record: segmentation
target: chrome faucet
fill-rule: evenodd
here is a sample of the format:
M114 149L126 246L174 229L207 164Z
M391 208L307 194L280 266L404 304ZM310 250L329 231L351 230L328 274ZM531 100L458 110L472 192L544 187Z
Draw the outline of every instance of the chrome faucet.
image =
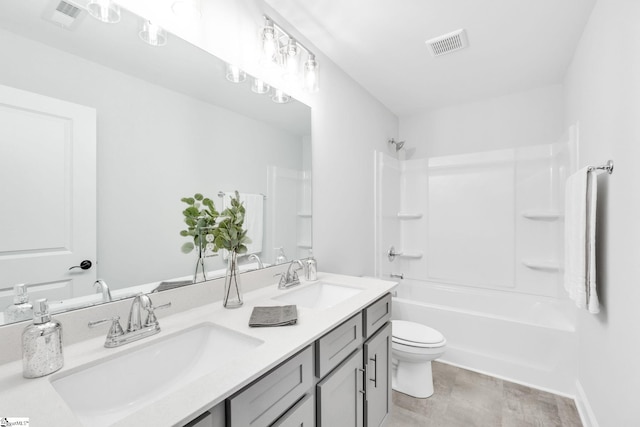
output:
M299 285L300 281L297 272L297 271L305 268L301 260L293 260L289 265L286 272L278 273L280 275L280 279L278 289L285 289L294 286ZM292 268L295 264L299 268L294 268L292 272Z
M253 254L248 255L247 260L255 259L258 264L258 269L263 269L264 267L264 265L260 258L257 254L253 253Z
M95 288L96 286L97 292L102 292L102 296L103 302L110 302L112 301L112 297L108 286L105 281L100 279L93 283Z
M125 332L119 322L120 317L116 316L91 322L87 325L91 328L111 321L111 326L107 335L104 346L108 348L116 347L150 336L160 332L160 326L155 313L155 309L161 309L171 307L171 302L155 307L147 294L138 294L133 300L129 315L127 330ZM147 315L146 320L142 322L143 310L147 310Z

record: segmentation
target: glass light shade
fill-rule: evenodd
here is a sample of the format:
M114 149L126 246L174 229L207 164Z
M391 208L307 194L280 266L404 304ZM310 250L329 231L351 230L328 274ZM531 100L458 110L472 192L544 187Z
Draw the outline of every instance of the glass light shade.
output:
M201 6L200 0L178 0L173 2L171 8L174 14L180 17L188 17L200 19L202 17Z
M316 60L314 55L310 54L307 60L304 65L304 88L307 92L314 93L319 90L319 75L318 64Z
M91 16L103 22L108 23L116 23L120 21L120 9L118 5L111 0L89 0L87 6L87 10Z
M231 82L236 83L240 83L246 81L246 73L237 66L230 64L226 64L226 79Z
M266 23L265 26L261 32L261 42L262 56L259 63L264 67L272 67L278 64L280 55L280 51L278 43L276 30L270 20L266 19Z
M270 90L270 85L269 85L262 80L257 78L253 78L251 86L251 90L255 93L260 94L265 94L269 92Z
M166 31L158 25L154 24L150 21L144 21L142 25L142 29L139 33L139 37L148 44L152 46L163 46L167 43L167 38Z
M275 89L274 94L272 97L272 101L279 104L283 104L287 103L291 100L290 96L279 89Z
M289 39L286 47L284 48L283 55L284 78L289 81L297 81L299 78L299 69L300 57L299 53L300 49L294 39Z

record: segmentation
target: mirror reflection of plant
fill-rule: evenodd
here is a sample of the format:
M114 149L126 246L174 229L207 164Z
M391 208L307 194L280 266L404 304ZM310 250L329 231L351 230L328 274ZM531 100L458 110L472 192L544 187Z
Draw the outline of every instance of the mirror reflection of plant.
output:
M225 249L230 252L234 252L241 255L247 252L247 244L252 241L247 237L247 230L243 230L243 226L245 215L245 208L239 200L239 193L235 190L235 197L231 197L230 206L220 213L217 221L217 225L213 231L215 247L215 251L221 249Z
M190 253L197 246L201 252L206 242L201 242L201 238L212 235L215 240L215 236L212 232L220 215L216 209L213 202L210 198L205 198L201 193L196 193L193 197L183 198L180 200L189 206L182 212L184 216L184 221L187 226L187 230L181 230L180 234L184 237L191 237L194 242L187 242L182 245L181 249L183 253ZM214 247L213 251L218 251Z

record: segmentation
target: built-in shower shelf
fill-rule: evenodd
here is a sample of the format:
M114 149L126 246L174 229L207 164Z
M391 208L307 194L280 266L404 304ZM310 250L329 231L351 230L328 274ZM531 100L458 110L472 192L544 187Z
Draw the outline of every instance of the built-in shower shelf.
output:
M298 217L305 218L311 218L313 213L304 211L305 212L298 212L297 215Z
M560 266L558 262L547 260L522 260L523 265L533 270L545 271L550 272L560 272Z
M564 216L561 212L557 211L545 210L531 210L522 212L522 216L528 219L535 220L550 221L554 221L563 218Z
M397 217L400 219L419 219L423 217L422 213L406 212L398 212Z
M412 259L421 259L423 256L423 254L419 252L404 252L400 254L397 256L401 258Z

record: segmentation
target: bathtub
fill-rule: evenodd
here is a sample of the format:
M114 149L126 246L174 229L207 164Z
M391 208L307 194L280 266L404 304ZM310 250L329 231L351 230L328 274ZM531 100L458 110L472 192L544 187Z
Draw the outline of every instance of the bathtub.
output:
M412 321L432 327L442 332L447 340L447 349L440 361L537 388L568 396L574 396L577 340L575 332L576 312L570 301L532 295L404 279L396 288L393 299L393 318Z

